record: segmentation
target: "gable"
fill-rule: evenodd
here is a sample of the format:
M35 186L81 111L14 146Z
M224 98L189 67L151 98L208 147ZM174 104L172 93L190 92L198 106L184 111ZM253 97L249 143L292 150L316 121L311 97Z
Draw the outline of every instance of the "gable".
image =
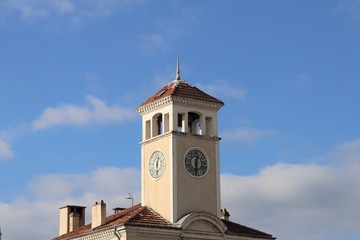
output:
M184 232L190 231L191 232L200 232L224 234L226 232L227 228L226 226L220 219L213 215L209 213L205 212L195 212L187 215L180 219L176 224L177 225L182 228Z

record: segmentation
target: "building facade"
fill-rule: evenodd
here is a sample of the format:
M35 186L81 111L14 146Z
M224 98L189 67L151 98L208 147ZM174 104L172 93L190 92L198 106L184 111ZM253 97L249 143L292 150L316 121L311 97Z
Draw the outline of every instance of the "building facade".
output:
M209 95L192 85L181 79L179 63L177 65L176 78L145 101L136 109L142 118L141 165L141 204L125 209L115 209L114 215L106 216L106 205L103 201L95 203L92 209L92 223L85 225L85 207L68 205L60 209L59 237L53 240L67 239L92 240L106 239L111 240L122 239L225 239L276 239L271 235L230 221L228 211L221 209L220 194L220 170L218 124L218 111L225 104L220 100Z

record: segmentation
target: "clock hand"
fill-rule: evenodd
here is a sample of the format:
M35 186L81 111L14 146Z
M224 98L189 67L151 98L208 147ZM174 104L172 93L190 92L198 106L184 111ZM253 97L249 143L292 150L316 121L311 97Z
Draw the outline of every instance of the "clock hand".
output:
M195 162L195 174L196 176L199 168L198 167L198 157L196 157Z

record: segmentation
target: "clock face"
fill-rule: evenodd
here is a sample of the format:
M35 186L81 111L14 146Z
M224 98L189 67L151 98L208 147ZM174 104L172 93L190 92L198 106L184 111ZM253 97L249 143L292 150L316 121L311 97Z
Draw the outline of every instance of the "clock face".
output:
M165 158L162 152L158 150L157 150L155 151L154 151L150 158L149 165L149 172L152 177L156 179L158 179L163 175L165 168Z
M185 156L184 163L186 169L190 175L196 177L200 177L204 176L207 172L209 167L209 163L207 158L203 151L199 149L195 148L193 148L187 152Z

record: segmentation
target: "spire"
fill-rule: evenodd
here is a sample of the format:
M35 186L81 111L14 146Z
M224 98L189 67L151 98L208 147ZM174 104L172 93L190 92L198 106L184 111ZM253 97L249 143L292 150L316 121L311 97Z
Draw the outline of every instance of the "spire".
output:
M177 63L176 76L176 80L181 80L180 73L180 69L179 58L177 58Z

